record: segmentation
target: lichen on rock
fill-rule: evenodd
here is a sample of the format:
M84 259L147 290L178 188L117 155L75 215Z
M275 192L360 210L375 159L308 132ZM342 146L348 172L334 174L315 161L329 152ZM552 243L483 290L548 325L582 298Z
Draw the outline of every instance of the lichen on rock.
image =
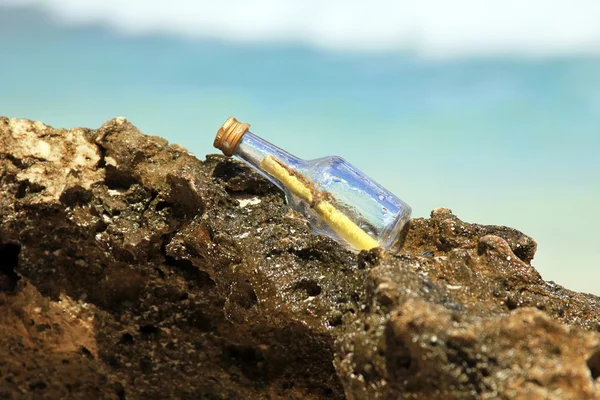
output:
M432 211L430 219L412 219L402 248L395 254L378 249L353 255L326 237L315 235L302 217L289 209L277 188L242 164L213 154L201 162L180 146L140 133L129 121L117 117L97 129L57 129L29 120L0 118L0 398L215 398L379 399L400 398L448 399L489 398L525 398L588 399L600 397L600 332L599 298L572 292L550 282L545 282L532 265L536 241L512 228L464 223L445 208Z

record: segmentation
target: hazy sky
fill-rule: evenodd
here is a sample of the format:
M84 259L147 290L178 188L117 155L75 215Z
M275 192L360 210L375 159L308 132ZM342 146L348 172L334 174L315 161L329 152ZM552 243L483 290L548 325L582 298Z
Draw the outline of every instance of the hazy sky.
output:
M378 51L397 49L410 51L429 57L449 57L494 54L514 54L524 56L578 54L600 54L600 0L371 0L367 1L329 0L252 0L223 0L213 1L173 0L0 0L0 5L24 5L43 6L64 21L77 24L97 23L110 26L127 33L167 33L192 37L223 39L241 41L290 41L343 50Z

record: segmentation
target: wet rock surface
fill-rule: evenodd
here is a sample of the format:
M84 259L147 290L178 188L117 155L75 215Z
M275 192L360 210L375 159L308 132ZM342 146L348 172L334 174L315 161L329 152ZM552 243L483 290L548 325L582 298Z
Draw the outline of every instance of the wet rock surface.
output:
M98 129L58 130L35 121L0 118L0 398L58 398L355 399L474 399L481 398L530 399L542 398L571 399L600 398L600 298L572 292L542 279L531 263L537 246L533 240L515 229L464 223L446 209L434 210L430 218L412 220L403 247L395 255L378 249L353 255L329 239L312 233L305 220L287 207L279 190L241 164L215 155L201 162L184 149L159 138L144 135L125 119L113 119Z

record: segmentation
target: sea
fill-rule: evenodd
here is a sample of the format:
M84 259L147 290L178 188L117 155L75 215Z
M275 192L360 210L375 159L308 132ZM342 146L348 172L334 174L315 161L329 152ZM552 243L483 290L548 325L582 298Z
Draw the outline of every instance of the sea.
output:
M445 206L466 222L512 226L537 240L538 251L533 263L544 278L574 290L600 294L600 56L586 53L528 54L488 53L446 57L425 56L414 48L378 49L374 51L321 45L299 40L245 40L215 35L188 36L166 31L124 32L101 22L68 23L47 10L34 4L20 7L0 6L0 115L40 120L56 127L97 127L113 117L124 116L145 133L163 137L188 149L201 159L217 150L211 147L216 131L229 115L251 124L251 131L296 155L307 159L339 154L412 206L414 217L428 217L431 210Z

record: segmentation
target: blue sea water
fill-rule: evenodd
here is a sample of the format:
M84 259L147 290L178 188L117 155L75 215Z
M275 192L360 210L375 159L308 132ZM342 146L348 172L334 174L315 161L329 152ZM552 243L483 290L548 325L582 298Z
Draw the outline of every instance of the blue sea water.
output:
M344 157L412 205L415 216L427 216L432 208L449 207L465 221L513 226L538 240L539 248L534 264L545 278L573 289L600 294L600 250L598 232L600 217L600 59L591 57L521 58L508 57L426 60L409 53L360 53L318 50L293 44L240 44L207 40L202 41L165 36L123 36L101 27L65 27L37 10L0 8L0 115L37 119L58 127L97 126L114 116L125 116L146 133L159 135L188 148L200 158L211 151L215 131L230 114L251 123L254 132L304 159L336 154Z

